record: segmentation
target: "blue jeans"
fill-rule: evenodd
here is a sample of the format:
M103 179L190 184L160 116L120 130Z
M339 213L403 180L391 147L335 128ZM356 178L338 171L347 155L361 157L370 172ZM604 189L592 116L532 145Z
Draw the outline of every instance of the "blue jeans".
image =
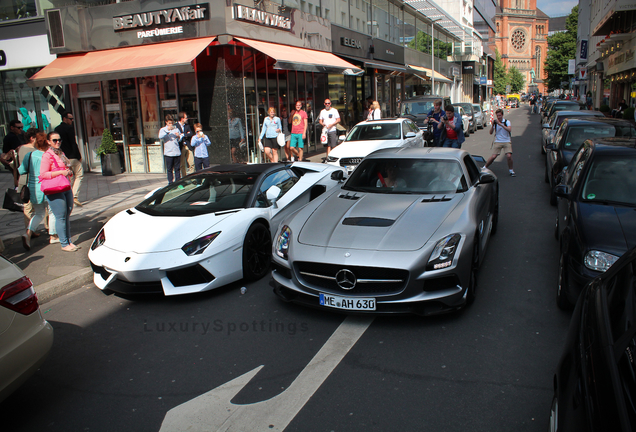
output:
M459 144L457 139L449 139L447 138L444 140L443 147L448 147L457 148L457 149L461 148L460 144Z
M433 147L440 147L442 146L441 139L441 135L434 135L433 140Z
M46 196L49 206L55 217L55 227L62 247L68 246L71 242L70 225L70 217L73 207L73 194L71 190Z
M194 159L195 167L195 171L199 171L210 166L209 159L209 157L201 158L195 157Z
M181 176L181 156L164 156L165 164L166 166L168 183L171 184L173 181L173 171L174 173L174 180L176 181L180 180Z

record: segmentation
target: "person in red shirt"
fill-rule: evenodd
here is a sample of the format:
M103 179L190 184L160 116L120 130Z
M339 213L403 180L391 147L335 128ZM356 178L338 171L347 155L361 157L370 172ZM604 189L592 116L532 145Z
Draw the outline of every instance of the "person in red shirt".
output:
M292 124L291 131L290 149L297 161L302 161L303 159L304 142L306 138L308 119L307 113L303 109L303 104L300 100L296 102L295 111L292 111L290 120Z
M442 130L440 141L443 147L461 148L462 143L465 141L462 119L455 116L454 106L450 105L445 108L446 116L442 118L437 127Z

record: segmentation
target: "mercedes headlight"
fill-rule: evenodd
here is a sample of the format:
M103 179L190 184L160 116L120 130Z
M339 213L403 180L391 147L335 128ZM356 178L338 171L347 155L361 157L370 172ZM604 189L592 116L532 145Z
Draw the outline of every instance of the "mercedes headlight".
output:
M427 264L427 270L437 270L452 266L454 256L458 248L459 241L461 240L461 234L451 234L438 241L433 250Z
M275 251L278 256L286 260L288 259L288 253L292 235L291 229L286 225L284 225L281 230L276 241L275 246Z
M604 272L608 270L619 258L618 256L595 250L591 250L585 255L584 262L585 266L589 269L600 272Z
M185 244L182 248L183 251L186 255L191 256L203 253L203 252L218 236L221 232L220 231L199 238Z

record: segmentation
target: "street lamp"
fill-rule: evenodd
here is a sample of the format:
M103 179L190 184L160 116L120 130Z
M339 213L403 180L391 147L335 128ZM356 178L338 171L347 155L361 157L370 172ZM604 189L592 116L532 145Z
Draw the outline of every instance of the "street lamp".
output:
M431 46L432 74L431 73L432 77L431 76L432 82L431 95L434 95L435 87L434 89L435 84L435 80L434 59L434 23L441 20L443 18L437 18L435 19L431 19Z

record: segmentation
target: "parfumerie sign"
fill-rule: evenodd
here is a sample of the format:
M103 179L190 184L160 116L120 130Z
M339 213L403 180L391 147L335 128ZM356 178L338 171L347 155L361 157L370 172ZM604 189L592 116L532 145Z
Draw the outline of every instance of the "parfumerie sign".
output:
M137 37L140 38L183 33L183 25L165 27L169 24L186 23L209 19L209 4L195 5L167 9L113 17L113 26L115 31L137 30ZM148 27L156 27L151 29Z
M233 18L236 20L246 21L254 24L258 24L271 27L274 27L285 30L291 30L291 18L283 16L241 5L236 5L235 3L233 10Z

